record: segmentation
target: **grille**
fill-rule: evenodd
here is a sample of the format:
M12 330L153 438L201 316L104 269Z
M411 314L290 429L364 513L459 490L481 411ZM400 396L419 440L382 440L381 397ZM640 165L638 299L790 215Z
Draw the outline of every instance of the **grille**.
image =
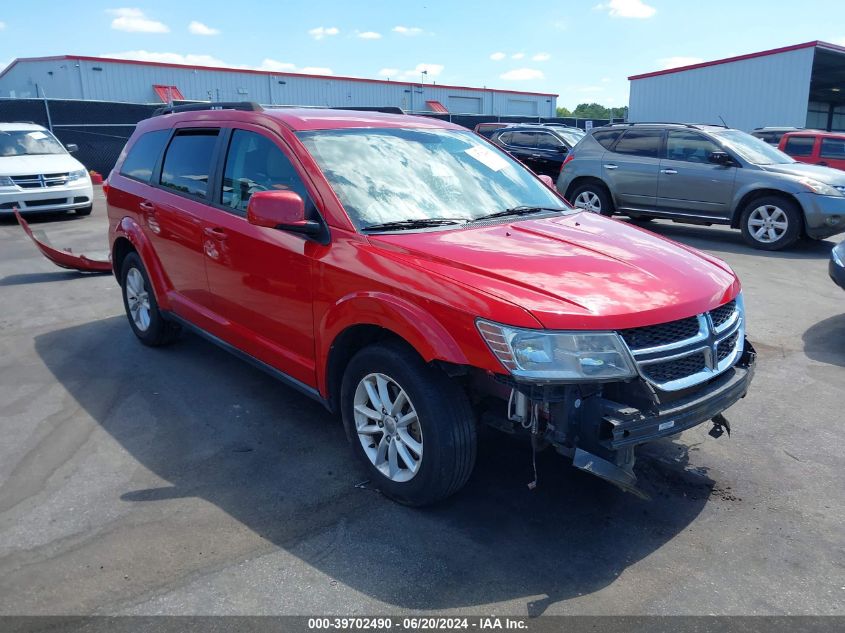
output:
M706 367L705 357L703 351L698 353L673 360L647 365L643 366L643 373L651 380L658 383L665 383L684 378L703 371Z
M731 319L736 310L736 301L733 300L715 309L710 312L711 318L715 327L718 328Z
M16 185L22 188L41 188L41 180L38 174L32 175L12 176L11 179Z
M627 329L620 332L623 338L630 348L634 350L666 345L694 337L699 333L699 322L696 316L658 325Z
M717 348L717 358L718 362L721 362L730 356L733 352L739 336L739 330L733 334L720 342Z
M68 200L65 198L58 198L54 199L46 199L25 201L26 207L34 207L65 204Z
M68 178L68 172L63 173L57 173L40 175L40 174L13 176L10 178L16 185L22 188L28 189L59 186L67 184Z

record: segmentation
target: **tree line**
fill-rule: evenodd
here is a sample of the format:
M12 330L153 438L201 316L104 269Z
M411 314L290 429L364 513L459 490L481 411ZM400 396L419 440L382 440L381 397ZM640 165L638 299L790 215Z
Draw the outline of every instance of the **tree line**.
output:
M557 117L576 117L582 119L600 119L625 118L627 109L626 107L622 107L608 108L598 103L583 103L578 105L575 109L571 111L565 107L557 107L556 111Z

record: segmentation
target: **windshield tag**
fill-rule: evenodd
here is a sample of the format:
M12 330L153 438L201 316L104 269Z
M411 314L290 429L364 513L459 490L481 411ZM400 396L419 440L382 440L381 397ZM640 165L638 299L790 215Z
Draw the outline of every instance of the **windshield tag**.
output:
M48 138L47 134L43 132L39 131L34 131L29 134L30 138L32 138L36 140L40 140Z
M497 172L507 167L508 163L505 159L497 154L493 151L485 147L479 145L466 150L464 152L490 169Z

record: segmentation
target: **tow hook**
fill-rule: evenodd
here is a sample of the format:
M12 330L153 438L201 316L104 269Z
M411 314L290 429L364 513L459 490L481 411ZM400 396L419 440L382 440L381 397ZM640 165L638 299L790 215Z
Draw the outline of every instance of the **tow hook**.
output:
M722 436L725 431L730 438L731 430L729 421L720 413L712 418L713 426L708 433L712 438L718 438Z

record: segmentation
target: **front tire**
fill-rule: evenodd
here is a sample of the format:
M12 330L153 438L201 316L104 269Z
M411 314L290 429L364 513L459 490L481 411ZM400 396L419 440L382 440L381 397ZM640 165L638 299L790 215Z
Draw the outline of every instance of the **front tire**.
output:
M746 205L741 215L740 226L743 238L748 244L755 248L772 251L784 249L800 239L802 227L801 213L796 203L782 196L762 196L751 201Z
M344 426L354 451L365 465L374 484L389 498L409 506L429 505L454 494L466 483L474 467L477 440L474 420L468 399L462 389L437 368L427 364L410 348L398 342L387 342L372 345L358 352L349 363L343 377L340 402Z
M614 212L613 202L607 189L601 184L591 182L580 186L573 191L571 199L573 206L591 212L607 216L612 216Z
M180 326L166 320L159 309L146 269L137 253L132 252L124 259L120 276L123 302L130 325L137 338L144 344L150 346L160 346L172 342L178 334Z

